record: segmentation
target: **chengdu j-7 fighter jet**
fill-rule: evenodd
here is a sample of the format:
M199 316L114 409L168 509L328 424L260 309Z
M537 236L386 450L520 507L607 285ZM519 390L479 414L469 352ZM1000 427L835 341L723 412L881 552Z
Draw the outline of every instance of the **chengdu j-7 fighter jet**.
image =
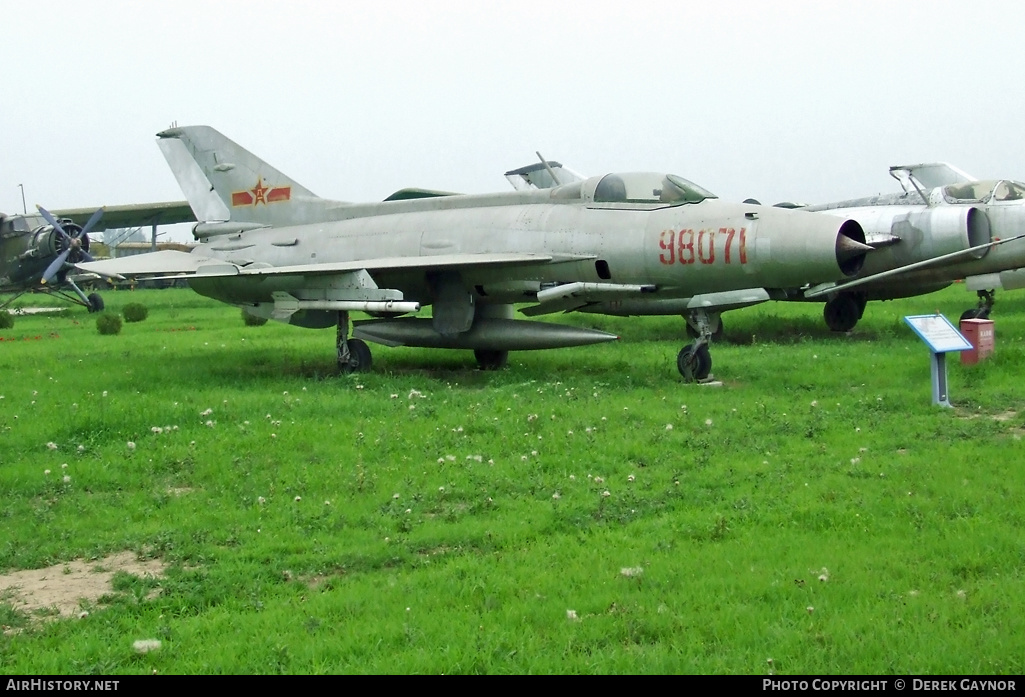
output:
M871 254L856 279L809 289L793 297L798 300L825 300L824 319L831 330L848 332L860 320L868 300L886 300L932 292L960 279L979 294L979 306L966 311L961 319L989 317L997 287L1008 290L1025 287L1025 240L1015 239L1025 233L1025 183L1008 180L979 180L950 165L942 163L890 167L890 174L901 183L904 192L804 207L808 211L817 211L859 221L866 233L868 244L878 250Z
M855 221L769 207L721 202L711 193L677 175L658 173L606 174L545 189L476 195L456 195L421 189L401 190L382 202L350 203L322 199L208 126L175 127L158 134L158 142L197 217L194 235L201 243L191 253L161 252L124 259L78 264L81 269L105 275L187 274L190 286L199 293L246 309L252 314L310 328L336 327L337 360L341 371L369 370L372 358L366 343L472 350L481 369L504 366L510 351L585 345L617 338L602 331L513 318L516 304L528 315L573 308L585 297L624 303L635 301L685 303L695 308L701 335L681 350L676 364L687 379L704 379L710 372L709 323L701 320L704 307L740 306L766 300L772 292L852 277L858 273L869 250L860 225ZM374 319L355 322L350 336L350 312L365 312ZM433 305L432 318L412 317L425 305Z

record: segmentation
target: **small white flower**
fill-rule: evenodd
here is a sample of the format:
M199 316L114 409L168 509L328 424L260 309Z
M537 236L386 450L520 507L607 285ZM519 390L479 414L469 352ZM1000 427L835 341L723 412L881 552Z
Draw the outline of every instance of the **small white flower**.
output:
M85 451L85 446L80 444L80 445L77 446L77 450L80 454L81 453Z
M850 460L851 465L856 465L860 463L860 458L856 457Z
M558 500L562 497L561 496L559 492L555 492L552 496L552 497L554 500Z
M395 500L399 499L400 498L400 494L399 493L395 493L392 498Z
M67 484L71 482L71 477L68 475L64 475L63 480L64 483Z
M202 417L210 416L213 412L212 408L208 408L199 414Z
M68 464L67 463L63 463L61 466L61 468L66 470L68 466Z
M205 423L206 426L212 428L215 424L215 422L211 420L207 420Z
M258 504L260 505L264 505L266 501L266 500L263 496L259 496L257 500Z
M302 497L297 495L294 499L295 502L300 502Z
M632 474L628 476L628 482L632 482L635 481L635 475Z
M128 441L126 445L126 446L129 450L133 450L136 448L136 444L132 441Z
M51 472L51 470L49 469L45 469L44 471L44 475L49 475Z
M161 427L155 426L151 428L151 432L155 434L160 434L164 431Z
M596 476L593 480L595 484L599 485L604 483L604 479L600 476Z
M643 568L638 566L639 567L625 567L620 569L620 574L625 577L640 577L643 573Z
M102 397L104 397L104 398L108 396L108 392L106 390L102 392Z
M607 490L605 491L603 491L601 495L604 498L606 498L610 496L611 495L609 491Z
M439 487L439 492L444 493L445 489L444 485Z
M82 611L78 613L78 618L81 619L87 618L89 614L88 611Z
M46 445L47 448L51 450L56 450L58 447L56 443L52 442L48 442Z
M709 418L705 420L705 425L707 426L711 426L713 423L712 419Z
M814 607L812 606L808 606L806 609L806 611L810 614L812 614L814 611Z
M665 429L665 430L669 431L673 430L673 424L669 423L671 424L666 424Z
M566 614L567 620L574 621L578 621L578 617L576 611L571 609L567 609Z

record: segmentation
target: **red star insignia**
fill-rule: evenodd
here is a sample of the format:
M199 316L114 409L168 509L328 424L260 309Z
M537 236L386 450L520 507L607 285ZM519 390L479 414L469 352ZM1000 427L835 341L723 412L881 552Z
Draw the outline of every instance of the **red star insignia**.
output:
M263 202L266 206L266 201L265 194L270 189L262 184L262 176L258 180L257 184L254 188L250 190L254 196L253 206Z

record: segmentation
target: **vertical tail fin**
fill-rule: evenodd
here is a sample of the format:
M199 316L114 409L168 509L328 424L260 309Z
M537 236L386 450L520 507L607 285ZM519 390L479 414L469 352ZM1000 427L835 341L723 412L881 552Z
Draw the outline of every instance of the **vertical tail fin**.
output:
M337 218L331 211L342 203L321 198L212 128L205 126L172 127L157 134L158 144L197 218L201 222L224 221L259 223L274 226L320 222Z

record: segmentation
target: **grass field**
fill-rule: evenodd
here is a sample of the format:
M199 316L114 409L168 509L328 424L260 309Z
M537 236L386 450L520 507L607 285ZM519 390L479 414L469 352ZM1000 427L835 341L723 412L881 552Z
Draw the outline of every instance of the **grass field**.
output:
M109 591L61 617L53 607L24 611L14 589L0 595L0 673L636 673L853 674L1022 673L1025 669L1025 491L1021 435L1025 432L1025 295L1003 293L996 308L996 354L976 367L948 360L952 410L931 406L928 351L900 318L939 310L954 320L975 298L959 286L915 300L873 304L849 337L825 330L819 305L768 304L725 315L727 340L712 351L718 387L683 384L674 363L684 339L680 318L557 317L620 334L617 344L514 354L504 372L477 372L470 353L375 347L372 374L335 376L333 333L272 324L245 328L238 311L183 290L106 293L108 310L142 301L150 317L104 337L86 312L18 317L13 329L0 331L0 573L55 567L48 583L58 585L76 559L98 566L118 552L167 566L160 578L118 570ZM159 651L135 648L137 640L158 640Z

